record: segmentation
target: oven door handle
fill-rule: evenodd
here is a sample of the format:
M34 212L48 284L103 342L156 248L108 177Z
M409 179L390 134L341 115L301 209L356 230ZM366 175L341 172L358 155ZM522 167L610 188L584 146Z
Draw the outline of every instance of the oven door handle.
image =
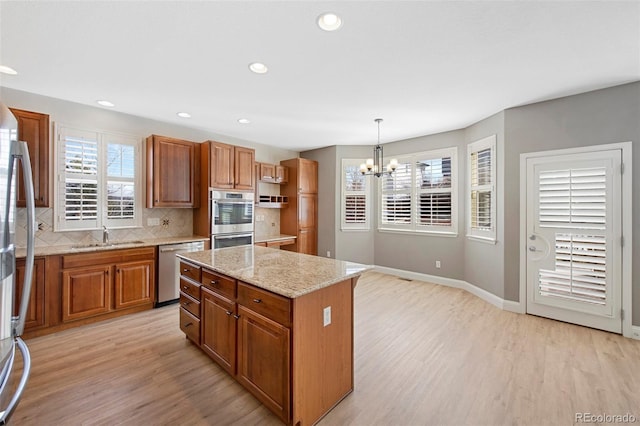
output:
M217 240L232 239L236 238L249 237L253 235L252 233L249 233L245 234L236 234L225 236L220 236L214 235L213 238Z
M228 199L221 200L216 199L212 200L214 204L246 204L250 205L253 204L253 200L226 200Z

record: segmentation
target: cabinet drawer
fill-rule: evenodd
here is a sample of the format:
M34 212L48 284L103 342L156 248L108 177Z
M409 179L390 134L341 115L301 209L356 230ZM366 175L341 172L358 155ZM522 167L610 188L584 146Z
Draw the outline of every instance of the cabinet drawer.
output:
M285 326L289 327L291 322L291 301L287 298L258 288L249 284L238 282L238 303L252 310Z
M279 248L280 246L293 244L295 243L295 239L287 239L285 240L281 240L271 241L267 242L267 247L277 247Z
M190 339L199 345L200 343L200 320L182 308L180 308L180 328L187 336Z
M197 300L182 292L180 292L180 306L188 311L193 315L198 318L200 317L200 301Z
M180 260L180 274L193 280L199 282L200 280L201 268L198 266L189 263L182 260Z
M191 296L194 300L200 301L200 284L192 282L182 277L180 279L180 291L185 294Z
M213 291L225 296L231 299L235 299L236 295L236 284L235 279L222 275L206 269L202 269L202 284L206 286Z

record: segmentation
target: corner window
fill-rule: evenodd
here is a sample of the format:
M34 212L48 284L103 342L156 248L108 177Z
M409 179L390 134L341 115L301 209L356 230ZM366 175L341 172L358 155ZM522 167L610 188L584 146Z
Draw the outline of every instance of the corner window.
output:
M369 177L361 174L359 170L359 165L365 160L347 159L342 159L342 197L341 230L366 230L370 229L370 205L371 201Z
M445 149L419 153L398 157L398 166L394 172L381 178L380 215L379 230L397 230L421 233L457 234L457 148Z
M468 237L492 242L496 241L496 189L495 185L496 177L496 135L468 144L468 205Z
M90 230L99 229L103 226L110 228L121 228L141 226L141 194L140 139L130 136L96 132L61 126L57 129L56 148L56 191L54 209L54 227L55 231L74 230Z

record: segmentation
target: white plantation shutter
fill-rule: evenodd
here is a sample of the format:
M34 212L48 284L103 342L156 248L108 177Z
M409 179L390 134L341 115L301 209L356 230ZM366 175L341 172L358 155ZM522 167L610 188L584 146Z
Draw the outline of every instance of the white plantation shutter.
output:
M398 158L398 167L391 175L387 175L382 178L380 220L379 229L410 231L420 233L457 233L457 209L456 205L457 183L457 148L449 148L439 150L412 154Z
M416 187L418 195L417 199L416 224L419 227L451 227L453 218L452 209L452 158L449 156L426 160L420 160L415 163L416 171Z
M139 182L141 175L139 163L139 139L129 137L82 130L61 126L57 132L57 180L54 210L57 219L54 224L54 230L85 230L98 229L103 226L112 227L121 227L140 226L139 214L135 214L140 208Z
M495 183L496 168L495 159L495 135L489 137L468 145L469 206L468 213L468 236L495 241L496 233L496 209L495 202L496 198Z
M588 235L556 234L555 248L556 252L555 259L555 270L549 270L541 269L539 277L539 291L542 296L552 296L582 302L600 305L605 305L607 298L606 273L606 236Z
M342 214L341 229L358 230L356 229L365 230L370 228L370 199L369 178L361 174L359 170L359 165L365 160L342 159Z
M412 221L412 189L413 185L412 170L413 170L412 163L409 159L398 159L399 163L393 174L382 177L382 200L381 219L382 225L400 225L400 227L410 228Z
M541 172L539 186L539 202L540 214L539 219L541 227L595 229L605 230L606 196L606 168L577 169Z
M63 190L61 194L63 201L61 207L62 213L59 217L59 221L67 222L67 228L72 229L97 228L99 220L98 175L98 134L94 132L86 132L77 130L65 129L61 137L61 150L63 169L61 182Z

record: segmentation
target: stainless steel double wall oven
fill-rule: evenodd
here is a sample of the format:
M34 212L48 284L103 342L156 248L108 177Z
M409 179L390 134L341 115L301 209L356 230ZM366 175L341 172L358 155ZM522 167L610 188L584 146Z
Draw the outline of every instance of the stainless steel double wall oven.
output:
M211 220L211 245L213 249L236 246L253 244L254 236L254 193L250 192L215 190L210 188L209 195L209 200L211 204L212 219Z

